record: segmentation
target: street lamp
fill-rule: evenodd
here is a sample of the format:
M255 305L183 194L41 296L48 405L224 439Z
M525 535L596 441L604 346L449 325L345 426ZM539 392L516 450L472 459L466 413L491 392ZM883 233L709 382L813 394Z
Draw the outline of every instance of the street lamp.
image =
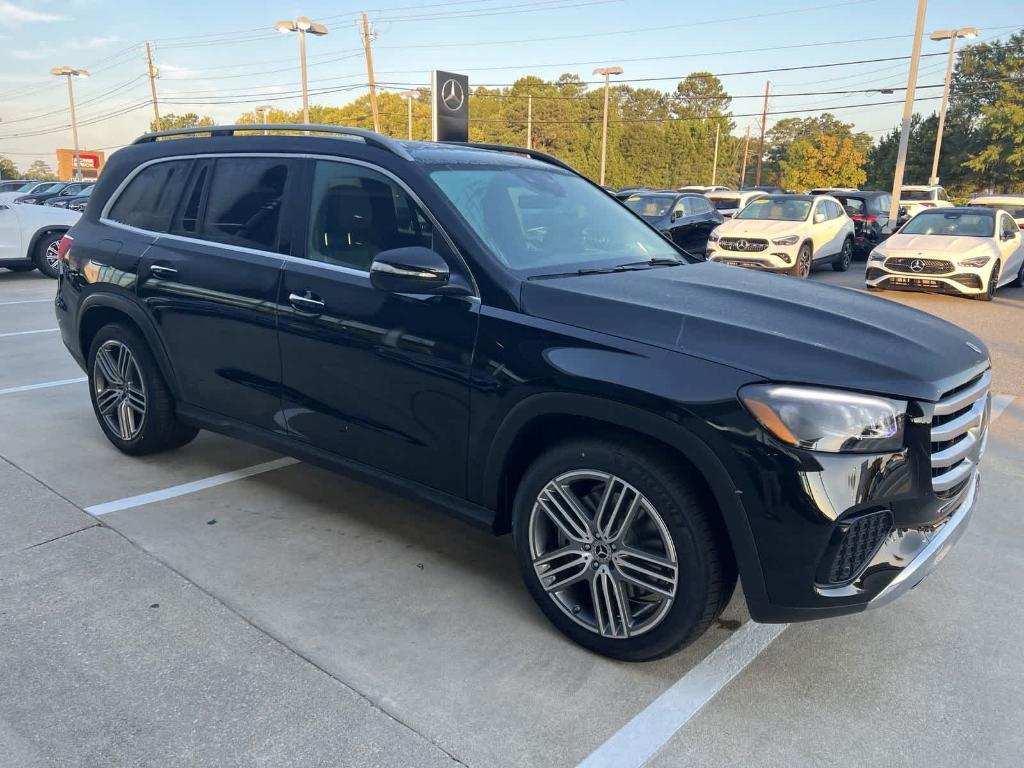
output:
M620 75L624 72L621 66L611 66L613 67L595 68L592 74L604 76L604 97L603 120L600 172L600 184L604 186L606 175L606 161L607 143L609 100L609 77L612 75Z
M268 121L267 116L269 112L273 107L270 105L258 105L254 109L258 119L266 126ZM264 127L263 135L268 135L268 131Z
M82 180L80 151L77 130L77 124L72 79L74 77L89 77L89 70L73 68L65 64L64 66L51 68L51 75L67 78L67 83L74 151L75 180Z
M977 37L979 31L973 27L966 28L946 30L938 30L930 34L930 39L934 41L950 40L950 44L947 65L943 95L940 110L931 176L929 180L930 186L939 184L938 167L951 81L951 76L957 39L961 38L968 39Z
M306 33L318 36L324 36L329 32L324 25L311 21L308 17L301 16L293 21L277 21L274 26L276 30L284 34L295 32L299 33L303 110L303 122L309 125L308 87L307 80L306 45Z
M418 92L414 90L409 90L401 92L400 96L404 97L407 101L407 106L408 138L411 142L413 138L413 99L418 96Z

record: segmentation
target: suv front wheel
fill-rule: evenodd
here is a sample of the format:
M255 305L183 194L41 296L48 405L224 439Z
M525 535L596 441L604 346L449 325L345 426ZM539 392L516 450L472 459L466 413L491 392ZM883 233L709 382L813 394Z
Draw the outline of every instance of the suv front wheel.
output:
M90 348L88 370L91 401L98 421L107 438L122 452L132 455L143 455L182 446L191 441L198 433L197 429L179 422L175 415L174 400L145 341L135 329L123 324L115 323L104 326L96 335Z
M600 654L631 661L653 660L675 652L699 637L722 612L736 584L736 568L713 515L680 476L680 469L640 443L579 438L554 446L534 462L520 484L514 507L514 537L518 563L529 591L547 617L568 637Z

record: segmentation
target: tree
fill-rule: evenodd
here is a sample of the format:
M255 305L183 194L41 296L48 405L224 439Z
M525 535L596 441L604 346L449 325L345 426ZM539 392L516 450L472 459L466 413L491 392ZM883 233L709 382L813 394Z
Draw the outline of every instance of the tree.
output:
M55 180L56 176L47 162L43 160L35 160L30 165L26 173L26 178L39 181Z
M15 163L6 157L0 156L0 179L16 179L20 178L20 172Z
M802 137L793 142L785 159L780 162L782 187L796 189L807 189L832 186L857 187L867 178L863 168L864 156L858 149L852 137L841 137L824 133Z
M983 116L979 128L987 140L986 145L970 157L964 164L972 170L984 175L990 186L1002 189L1012 188L1024 183L1024 102L1024 54L1008 58L996 68L1001 80L997 85L997 94L993 102L980 108Z
M785 118L777 122L767 133L768 147L766 151L765 165L767 178L776 178L781 182L783 164L788 163L791 169L795 163L792 153L793 146L802 139L824 135L839 139L849 139L862 161L872 145L871 135L864 133L853 133L851 124L843 122L829 112L816 117L800 118ZM825 186L838 186L837 182L828 182Z
M211 126L215 124L214 120L208 116L201 117L195 113L190 112L179 116L173 113L168 113L161 116L159 130L165 130L189 128L204 126ZM149 125L150 132L154 132L158 130L157 124L154 119Z

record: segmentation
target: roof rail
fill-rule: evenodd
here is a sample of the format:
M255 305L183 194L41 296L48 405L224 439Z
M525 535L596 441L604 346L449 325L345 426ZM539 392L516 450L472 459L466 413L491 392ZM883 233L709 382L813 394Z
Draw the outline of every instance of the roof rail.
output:
M537 150L507 145L483 143L445 142L480 149L510 153L524 155L537 160L551 164L574 173L578 175L578 171L566 163L551 155Z
M136 139L133 144L151 143L164 138L208 134L212 137L225 136L232 136L239 132L305 132L333 134L360 138L368 145L384 149L406 160L413 160L412 156L400 142L369 130L354 127L331 125L270 123L262 124L198 126L187 128L165 130L146 134Z

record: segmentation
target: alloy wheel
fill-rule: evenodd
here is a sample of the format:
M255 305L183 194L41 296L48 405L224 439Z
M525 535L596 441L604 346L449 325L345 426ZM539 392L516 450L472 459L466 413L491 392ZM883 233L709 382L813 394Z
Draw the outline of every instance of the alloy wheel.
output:
M639 490L621 478L607 472L585 469L565 473L548 482L537 496L530 515L528 531L533 568L543 589L558 607L576 623L600 636L616 639L633 637L653 629L662 621L674 603L678 585L678 565L675 547L665 522L652 503Z
M45 253L45 258L49 267L55 271L59 269L60 260L58 255L59 247L59 241L53 241L47 247Z
M811 270L811 262L812 258L810 249L806 247L801 249L798 255L798 273L801 278L808 278Z
M140 370L132 352L125 343L112 339L103 343L97 351L93 367L93 382L94 396L98 412L108 428L122 440L129 441L137 437L142 430L146 409L146 393Z
M852 261L852 247L849 240L844 242L840 259L844 271L849 268Z

